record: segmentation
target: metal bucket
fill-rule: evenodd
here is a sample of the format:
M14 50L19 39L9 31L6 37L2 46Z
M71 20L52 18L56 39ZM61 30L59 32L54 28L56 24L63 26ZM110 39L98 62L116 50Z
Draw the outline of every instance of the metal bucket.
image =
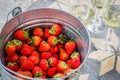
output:
M46 8L42 8L44 9L38 9L25 12L22 13L16 16L7 22L3 28L0 35L0 44L1 42L0 47L1 45L0 50L0 57L1 63L0 63L5 72L5 74L7 74L12 78L9 80L18 80L18 78L15 78L17 77L13 75L18 75L28 79L35 80L40 80L41 78L37 79L39 78L32 78L21 75L11 70L6 67L5 66L6 62L5 64L5 60L4 58L5 54L4 47L6 43L11 37L15 30L19 29L20 28L26 29L33 28L34 26L45 25L43 24L47 25L50 25L54 23L58 23L65 26L63 26L64 31L63 32L71 38L74 39L78 47L78 51L81 52L82 60L82 64L76 69L71 72L72 73L73 73L77 70L81 68L85 61L89 52L90 48L90 37L88 32L83 24L77 19L71 15L63 11L58 10L54 9ZM64 79L70 76L70 74L68 75L61 79ZM50 79L53 80L53 78Z

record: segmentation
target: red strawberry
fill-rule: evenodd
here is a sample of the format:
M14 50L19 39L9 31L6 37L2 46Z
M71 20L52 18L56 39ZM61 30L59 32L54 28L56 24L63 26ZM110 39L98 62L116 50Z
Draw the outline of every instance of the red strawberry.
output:
M42 52L41 54L41 58L44 59L48 59L52 56L51 52Z
M56 24L54 24L53 26L52 24L51 30L50 28L49 33L55 36L58 36L62 31L62 27L60 25Z
M32 43L31 42L31 38L29 37L24 41L28 44Z
M68 61L66 62L69 67L71 67L72 63L71 65L71 59L68 59L70 60L66 60Z
M22 45L22 41L21 40L13 39L11 42L16 46L16 50L19 51L21 49Z
M78 58L76 57L80 58L80 54L79 53L74 51L71 55L70 58Z
M28 59L32 61L33 61L34 65L37 65L39 62L39 57L35 56L30 56Z
M30 46L33 51L37 50L36 49L36 47L34 46Z
M50 50L50 46L47 42L43 41L40 43L39 50L40 51L49 51Z
M35 78L36 77L42 77L43 76L43 72L41 68L39 66L35 66L32 70L32 72Z
M15 54L16 48L14 44L12 42L8 41L5 47L6 52L8 56L13 56Z
M49 65L53 67L57 66L58 61L59 60L54 57L52 57L48 59L48 61Z
M58 54L53 54L52 58L53 57L54 57L58 60L59 59Z
M60 60L65 61L69 58L69 56L64 49L61 48L60 51L59 55L60 59Z
M14 38L24 41L25 40L29 37L29 35L28 31L27 31L20 29L18 30L14 33Z
M18 60L18 55L16 54L11 55L13 56L9 56L5 57L5 59L6 61L15 62Z
M53 54L57 53L59 51L58 46L53 46L52 48L51 46L50 52Z
M43 35L43 30L41 28L37 27L33 30L33 35L42 37Z
M72 70L73 69L69 68L63 72L65 73L63 74L68 75Z
M81 63L80 59L77 57L78 58L73 58L67 61L67 63L71 68L75 69L79 67Z
M39 45L42 40L39 36L33 36L31 42L33 46L39 46Z
M53 68L49 68L47 71L47 75L50 77L52 77L56 74L57 70L55 67Z
M55 78L63 78L65 75L62 73L58 73L53 76Z
M48 68L48 63L46 59L41 59L39 65L42 69L42 70L46 71Z
M65 49L68 54L71 55L74 50L75 50L76 46L75 42L71 41L69 41L65 43Z
M43 71L43 75L42 78L45 79L47 75L47 72Z
M19 67L17 71L22 71L22 70L21 66L20 69Z
M32 77L33 76L31 72L29 71L17 71L17 73L28 77ZM22 80L24 80L26 79L20 76L16 76Z
M20 56L18 62L20 65L20 67L27 58L26 56Z
M57 70L61 72L67 70L68 68L68 64L67 66L66 62L62 61L59 60L57 66Z
M32 56L36 56L40 58L40 56L38 52L37 51L33 51L31 55Z
M60 43L57 44L59 45L57 45L59 49L62 48L64 48L64 45Z
M17 71L18 70L18 66L16 62L8 62L6 66L8 68L14 71Z
M50 28L49 30L49 28L45 28L44 33L44 37L47 38L50 36L52 35L49 33Z
M23 44L22 48L21 49L21 54L27 56L31 55L33 51L32 47L27 44Z
M25 60L24 61L21 67L23 71L24 70L32 70L34 68L34 64L31 60L27 59Z
M57 38L55 36L52 36L48 37L47 43L48 42L50 46L55 46L58 42Z

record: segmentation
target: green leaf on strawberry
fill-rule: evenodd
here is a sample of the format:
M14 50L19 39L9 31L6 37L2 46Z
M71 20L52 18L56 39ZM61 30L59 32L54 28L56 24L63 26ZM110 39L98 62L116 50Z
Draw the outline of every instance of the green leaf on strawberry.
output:
M54 34L55 32L53 27L51 27L51 30L50 28L49 33Z
M75 51L71 54L70 58L76 58L80 56L81 55L77 52Z
M13 39L12 41L15 46L21 46L22 45L22 41L21 40Z
M61 33L58 38L58 42L62 43L63 45L67 40L68 42L68 37L64 34Z
M29 35L28 31L24 31L26 30L22 31L24 32L24 37L27 38L29 37Z

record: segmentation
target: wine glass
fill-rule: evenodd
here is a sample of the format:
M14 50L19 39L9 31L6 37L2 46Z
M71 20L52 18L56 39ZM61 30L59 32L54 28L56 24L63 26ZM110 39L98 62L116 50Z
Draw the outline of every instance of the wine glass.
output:
M86 25L92 21L94 17L94 12L95 12L93 7L88 5L88 2L85 0L86 1L82 1L82 4L80 0L70 0L70 4L69 7L70 13L80 20L81 21Z
M111 45L112 43L112 37L113 29L118 28L120 27L120 5L109 5L105 11L104 14L104 18L103 19L105 23L108 27L108 31L106 39L107 42L106 43ZM118 44L118 46L119 46L119 45Z
M107 6L107 5L114 4L112 3L116 0L90 0L92 6L93 5L94 5L96 9L95 12L95 18L91 21L89 25L87 26L89 31L94 34L98 34L103 33L107 30L107 28L103 21L102 16L102 14L104 10Z
M93 9L86 5L82 5L78 3L76 4L75 4L72 6L71 6L70 10L71 8L71 13L80 20L86 25L91 21L92 21L92 20L94 17L94 10Z

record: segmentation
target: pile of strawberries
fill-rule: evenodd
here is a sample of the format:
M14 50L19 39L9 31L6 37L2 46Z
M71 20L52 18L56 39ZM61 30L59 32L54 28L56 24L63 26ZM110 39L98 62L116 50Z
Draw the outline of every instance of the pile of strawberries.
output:
M29 30L25 30L21 29L15 31L13 35L13 38L6 43L5 48L6 56L5 54L6 67L16 72L25 76L31 77L33 78L37 77L46 78L61 78L65 76L69 73L74 69L78 68L80 65L81 64L80 55L77 51L77 47L75 42L67 37L68 36L61 32L63 29L61 25L57 24L50 25L52 26L43 28L39 27L34 27L34 29L27 31ZM23 77L17 76L18 77L22 79L24 79Z

